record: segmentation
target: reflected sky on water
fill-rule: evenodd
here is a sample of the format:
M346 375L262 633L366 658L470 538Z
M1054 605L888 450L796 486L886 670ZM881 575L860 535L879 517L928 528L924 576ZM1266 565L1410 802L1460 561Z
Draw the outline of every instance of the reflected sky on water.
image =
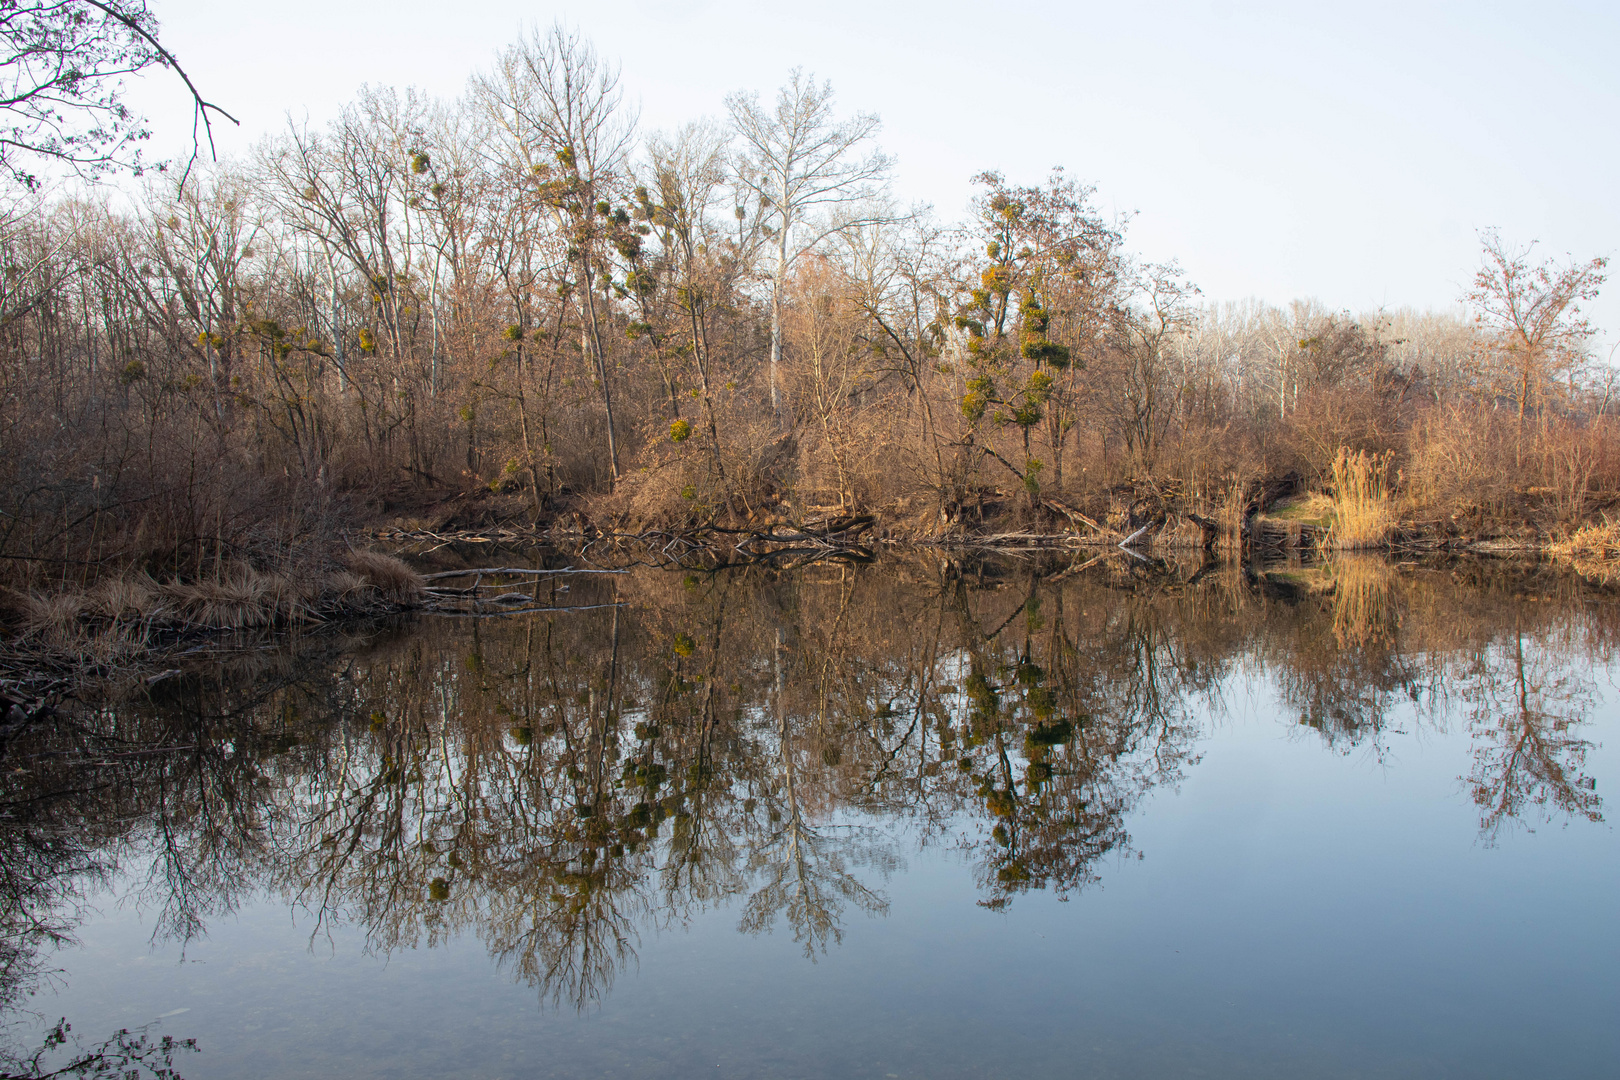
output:
M969 561L917 556L790 571L656 571L549 579L532 589L549 612L498 619L421 617L200 670L11 745L4 760L5 984L18 1048L28 1043L27 1009L90 1038L150 1022L202 1046L175 1062L187 1077L388 1076L885 1077L1176 1076L1595 1076L1619 1062L1620 862L1604 796L1617 773L1615 660L1620 608L1610 592L1545 568L1357 561L1264 569L1113 561L1078 572L1056 559Z

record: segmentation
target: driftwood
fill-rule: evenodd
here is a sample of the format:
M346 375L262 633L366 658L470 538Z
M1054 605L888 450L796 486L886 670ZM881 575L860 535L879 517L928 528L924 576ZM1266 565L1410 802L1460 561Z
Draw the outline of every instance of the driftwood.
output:
M4 749L6 743L9 739L34 723L49 717L55 712L48 697L39 693L31 694L23 692L20 686L6 685L0 692L0 752Z
M795 566L824 559L864 562L876 557L859 539L878 522L874 514L845 514L756 527L728 527L710 523L679 529L650 528L637 532L617 532L600 529L584 521L572 527L559 526L523 530L506 527L482 532L454 532L389 530L377 533L377 538L401 542L434 543L432 550L453 543L546 543L579 547L580 558L592 558L592 549L601 545L614 549L621 569L581 569L478 568L427 575L429 581L452 577L509 574L543 575L625 573L623 566L690 567L690 556L702 553L726 566L796 558ZM428 589L434 596L471 595L484 586L477 580L470 590Z
M1045 499L1044 504L1047 508L1056 512L1074 522L1085 526L1102 536L1110 536L1117 535L1114 531L1101 525L1089 517L1075 509L1054 499Z
M1048 584L1058 582L1079 574L1116 556L1111 552L1105 552L1084 562L1072 565L1059 572L1044 579Z
M1119 542L1118 547L1128 550L1135 545L1144 535L1150 531L1153 526L1151 524L1142 526Z
M486 618L546 612L576 612L606 609L626 606L626 602L619 602L571 606L533 606L518 608L506 608L491 610L446 608L442 609L430 609L435 614L457 617ZM523 597L526 601L533 598Z
M483 613L482 604L531 605L537 601L535 596L512 590L512 585L501 582L486 584L481 580L485 575L495 577L510 576L552 577L561 575L602 574L624 574L629 571L621 569L598 569L580 570L570 567L554 570L512 567L482 567L438 572L423 576L424 581L473 576L473 584L463 588L430 585L425 587L428 610L446 614ZM457 600L472 603L472 608L445 606L445 602ZM509 607L505 611L489 613L515 613L518 609Z

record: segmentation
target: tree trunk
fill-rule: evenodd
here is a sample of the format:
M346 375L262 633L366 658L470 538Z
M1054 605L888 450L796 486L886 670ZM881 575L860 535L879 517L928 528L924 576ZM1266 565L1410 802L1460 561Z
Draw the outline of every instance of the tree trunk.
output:
M607 438L611 482L616 485L619 479L619 463L617 451L611 387L594 298L594 283L588 260L588 253L582 253L581 259L582 275L582 289L591 349L600 381L606 416Z

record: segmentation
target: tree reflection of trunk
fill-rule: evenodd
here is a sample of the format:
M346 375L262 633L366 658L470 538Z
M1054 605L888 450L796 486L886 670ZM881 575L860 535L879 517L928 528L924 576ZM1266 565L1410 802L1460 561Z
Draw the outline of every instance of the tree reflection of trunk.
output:
M1589 710L1593 692L1590 683L1567 666L1545 671L1539 657L1527 653L1524 632L1515 625L1506 674L1491 662L1491 648L1486 648L1474 693L1475 711L1469 725L1474 739L1473 768L1468 781L1474 801L1481 809L1481 834L1491 843L1510 822L1522 823L1532 808L1550 818L1554 813L1601 822L1601 803L1593 781L1582 772L1591 743L1573 734Z
M716 743L722 724L717 697L727 674L723 667L731 585L727 578L719 588L708 630L702 692L695 721L687 724L691 740L687 752L691 760L687 770L687 816L683 832L670 838L666 862L661 872L667 911L665 922L678 921L692 905L715 903L743 889L736 867L739 847L737 836L723 816L734 796L716 758Z
M834 839L806 822L800 798L799 779L788 715L778 704L775 729L777 737L775 760L780 771L782 799L775 807L779 827L763 836L750 853L749 867L764 879L747 901L739 926L744 932L757 934L771 930L779 914L785 917L809 960L842 941L841 920L846 903L871 916L887 914L888 899L860 881L849 869L847 859L877 856L876 862L885 870L886 841L873 844L875 851L861 851L860 844L871 841L867 830L844 826L845 838ZM783 686L777 681L778 703Z

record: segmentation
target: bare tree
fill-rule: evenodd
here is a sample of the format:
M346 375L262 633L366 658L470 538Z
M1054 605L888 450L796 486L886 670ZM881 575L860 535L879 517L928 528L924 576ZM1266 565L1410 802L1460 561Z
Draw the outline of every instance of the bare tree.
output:
M1549 260L1532 265L1533 243L1521 248L1510 247L1494 229L1481 232L1484 261L1463 299L1474 311L1478 325L1493 336L1495 352L1513 378L1518 414L1521 423L1532 398L1545 399L1547 387L1561 376L1571 375L1584 357L1584 347L1594 330L1580 312L1579 302L1595 299L1606 277L1606 257L1560 266Z
M193 152L187 176L206 136L212 151L211 112L237 123L222 108L205 100L175 58L159 41L157 21L143 0L10 0L0 5L0 170L31 190L41 184L35 168L52 161L86 177L125 167L141 173L140 146L151 134L123 101L123 77L157 66L174 69L184 83L194 103Z
M787 315L787 329L802 360L794 369L799 400L804 403L820 430L822 446L833 464L840 511L857 502L851 475L857 440L866 440L866 451L870 453L876 431L856 429L855 419L880 376L878 357L862 338L865 309L849 295L859 287L823 258L808 259L791 280L795 299Z
M707 124L689 124L671 140L658 135L649 140L648 151L657 202L646 188L639 188L640 214L661 243L681 327L677 333L689 334L688 349L696 371L716 474L723 486L725 475L713 403L712 354L708 333L710 312L717 299L731 294L739 266L737 244L727 245L709 214L725 182L724 135ZM639 281L642 272L637 271L638 287L634 290L646 314L653 289ZM675 421L680 420L673 380L666 374ZM652 319L644 324L656 335ZM655 339L655 349L661 354L664 347Z
M1134 284L1138 309L1121 312L1119 331L1122 357L1121 410L1127 448L1151 476L1161 440L1178 411L1186 380L1176 378L1173 369L1174 349L1180 338L1189 332L1197 315L1192 303L1200 292L1183 274L1178 264L1147 264L1138 270Z
M954 442L953 433L944 429L935 413L933 399L936 381L948 377L940 370L939 357L946 339L945 318L949 309L947 268L952 260L948 235L920 211L897 223L881 223L845 233L853 294L869 321L868 343L878 356L887 358L886 372L899 377L906 389L904 409L918 414L922 445L915 448L912 469L935 494L943 519L961 498L961 483L951 479L957 471L947 464L946 448Z
M782 289L795 262L831 235L857 225L869 224L885 216L870 207L884 192L892 162L884 153L866 148L879 126L878 116L862 113L840 121L833 116L831 82L815 83L812 77L795 67L788 84L778 91L774 111L761 107L757 94L733 93L725 99L734 127L748 148L738 170L741 181L759 200L767 236L774 242L776 259L771 281L772 312L769 380L773 413L780 410L779 368L782 354Z
M475 79L475 89L505 140L507 153L523 163L542 200L553 210L559 228L570 235L570 260L577 265L582 345L594 362L605 408L610 472L614 482L619 478L619 458L614 428L612 382L597 295L599 277L610 274L604 252L613 220L612 198L621 193L636 118L624 110L617 66L604 61L580 34L555 23L545 34L533 33L501 54L494 71Z

